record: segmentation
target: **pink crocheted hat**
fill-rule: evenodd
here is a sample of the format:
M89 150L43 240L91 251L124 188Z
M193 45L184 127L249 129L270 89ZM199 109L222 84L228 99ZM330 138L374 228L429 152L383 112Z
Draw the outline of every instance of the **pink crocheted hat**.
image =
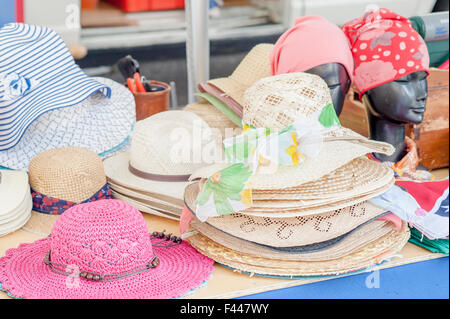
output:
M201 286L210 276L213 270L213 260L200 254L186 242L182 242L174 237L168 240L161 239L149 234L144 218L138 210L124 202L117 200L100 200L94 202L77 205L69 209L57 219L52 229L51 237L44 238L30 244L22 244L17 248L9 249L4 257L0 258L0 288L16 298L37 298L41 299L58 298L80 299L109 298L167 298L180 297Z

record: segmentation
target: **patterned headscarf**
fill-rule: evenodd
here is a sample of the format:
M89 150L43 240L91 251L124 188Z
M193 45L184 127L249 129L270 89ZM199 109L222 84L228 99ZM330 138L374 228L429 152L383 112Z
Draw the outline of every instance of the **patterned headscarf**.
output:
M341 28L349 40L355 64L354 81L360 95L369 90L402 77L413 72L422 71L429 73L429 55L425 42L417 32L413 29L409 20L387 9L381 8L379 10L367 13L363 16L346 23Z

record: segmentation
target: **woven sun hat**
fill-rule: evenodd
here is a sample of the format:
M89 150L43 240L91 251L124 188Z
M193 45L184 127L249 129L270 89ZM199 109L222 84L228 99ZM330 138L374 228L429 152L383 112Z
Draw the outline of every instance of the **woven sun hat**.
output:
M0 213L0 236L2 236L15 231L23 226L28 220L30 218L32 206L32 202L28 180L28 176L25 172L6 170L0 170L0 200L1 204Z
M217 89L219 93L215 95L213 91L208 91L208 93L213 93L216 98L222 99L225 104L230 103L226 99L223 100L224 96L233 99L241 108L244 104L244 91L260 79L271 75L270 54L273 48L273 44L264 43L254 46L236 68L230 76L221 78L213 79L207 81L207 84ZM204 91L201 85L199 87L200 91Z
M157 208L153 205L149 205L141 201L131 197L123 195L112 190L113 197L116 199L121 200L131 205L140 211L140 212L154 215L177 221L181 220L180 219L180 215L181 211L172 212L165 208Z
M77 205L69 209L57 220L52 229L50 237L44 238L29 244L22 244L17 248L9 249L4 257L0 258L0 288L16 298L37 299L85 299L166 298L181 297L205 283L211 275L214 261L200 254L186 242L177 237L159 238L157 234L150 234L144 218L138 210L124 202L112 199L108 199Z
M333 276L366 270L382 263L395 257L398 253L406 244L410 236L410 232L407 224L403 222L401 231L393 230L387 234L356 251L342 257L336 259L320 261L304 261L273 259L236 252L221 245L200 234L188 238L190 244L200 252L221 264L240 272L249 273L252 275L271 276L276 276L281 278L304 277L312 277Z
M391 169L387 169L364 157L360 157L353 160L334 171L316 180L302 184L296 187L277 189L264 190L256 189L253 190L253 201L272 201L276 202L283 201L301 201L316 200L336 200L348 198L361 194L369 193L374 190L391 182L394 175Z
M236 135L241 133L241 128L232 121L222 112L215 107L211 103L204 101L199 101L201 102L196 102L186 105L183 110L186 111L192 112L200 117L209 125L211 129L216 129L219 131L215 134L220 134L222 139Z
M184 187L189 184L188 180L193 171L216 160L221 153L217 136L213 135L210 128L206 122L193 112L173 110L158 113L143 120L137 122L132 135L130 151L121 153L104 160L105 171L109 182L140 192L163 195L167 201L172 201L176 203L183 200Z
M374 218L384 215L387 211L365 201L361 203L325 213L306 216L292 217L263 217L247 215L248 214L236 213L208 218L206 222L217 229L235 237L263 245L274 247L293 247L307 245L327 241L343 235ZM196 217L195 204L196 195L195 191L199 185L192 184L186 187L185 200L186 208ZM192 195L191 190L194 190Z
M44 150L67 146L85 147L104 157L117 150L126 144L135 121L135 104L133 96L124 86L111 80L103 78L90 78L78 67L62 39L51 28L15 23L0 27L0 166L24 171L33 157Z
M253 216L266 217L276 217L274 218L283 217L287 218L290 217L297 217L314 215L344 208L362 203L386 192L395 184L394 178L391 183L374 191L373 192L349 199L307 206L287 207L282 206L283 203L279 205L281 207L276 207L276 204L270 205L266 201L263 207L252 207L239 212L240 213ZM258 206L260 202L254 202Z
M395 180L393 177L390 182L367 193L363 193L356 196L345 198L337 198L313 201L289 200L252 200L252 206L244 209L235 210L238 213L253 216L275 218L284 218L308 216L320 214L337 210L362 203L389 190L395 184ZM200 197L204 183L200 181L187 186L185 190L185 200L193 203Z
M107 183L102 161L100 157L92 151L84 148L76 147L65 147L45 151L39 154L32 159L29 165L29 180L33 202L33 210L30 218L28 222L24 227L25 230L42 236L46 236L50 234L54 222L69 208L79 203L95 201L101 199L112 198L112 194Z
M320 245L312 244L313 245L298 246L296 250L278 249L268 246L258 244L229 235L206 223L197 221L191 223L192 229L197 232L215 242L231 250L242 253L272 259L307 261L316 261L336 259L349 254L365 246L392 231L393 227L389 222L378 220L369 221L346 234L338 237L339 240L329 240Z
M323 79L316 75L299 72L268 77L261 79L245 91L244 104L243 122L255 128L267 128L273 131L281 131L298 120L311 122L318 117L330 118L326 116L333 109L328 87ZM294 166L280 166L274 171L272 166L266 167L261 164L252 179L252 189L276 189L294 187L317 179L336 170L354 159L369 153L376 152L390 155L394 150L393 146L387 143L370 140L358 134L335 123L331 123L333 128L325 132L323 138L323 144L320 152L313 157L307 157L301 164ZM193 173L192 178L206 178L230 165L227 163L218 163L201 168Z

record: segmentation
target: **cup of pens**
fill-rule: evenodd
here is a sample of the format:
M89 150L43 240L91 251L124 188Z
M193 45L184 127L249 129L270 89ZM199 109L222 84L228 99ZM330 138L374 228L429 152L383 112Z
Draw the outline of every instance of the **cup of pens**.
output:
M138 62L130 56L127 56L118 61L118 66L120 71L126 80L125 86L133 93L135 99L136 109L136 120L139 121L159 112L168 110L170 106L170 93L171 87L168 83L153 80L149 80L140 74Z

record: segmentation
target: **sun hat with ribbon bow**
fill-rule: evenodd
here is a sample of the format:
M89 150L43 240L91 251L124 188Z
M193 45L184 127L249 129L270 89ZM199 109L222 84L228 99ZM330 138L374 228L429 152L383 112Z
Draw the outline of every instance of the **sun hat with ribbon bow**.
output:
M305 73L292 73L263 78L246 90L243 118L244 134L223 141L227 162L201 168L192 174L191 179L206 178L203 188L197 199L196 217L203 221L210 217L241 211L252 206L252 189L279 189L297 186L317 179L341 167L356 158L372 152L391 154L395 148L389 144L370 140L352 131L341 126L332 104L327 84L318 76Z
M77 205L69 209L58 218L51 231L51 236L36 241L32 243L22 244L17 248L9 249L4 257L0 258L0 288L16 298L37 299L105 299L167 298L180 297L201 286L212 274L214 261L204 256L178 237L172 236L162 238L156 233L149 233L145 220L139 210L126 203L118 200L108 199Z
M39 235L46 236L49 234L54 223L61 214L71 207L79 203L95 201L101 199L113 198L111 192L107 183L102 161L98 155L88 149L76 147L65 147L45 151L39 154L32 159L29 165L29 180L32 198L33 203L31 217L24 227L25 230Z
M104 157L126 144L135 121L135 105L133 96L124 86L109 79L88 77L75 63L73 58L62 40L55 31L50 28L17 23L11 23L0 28L0 166L15 169L26 169L31 159L37 154L48 149L67 146L78 146L87 148Z

